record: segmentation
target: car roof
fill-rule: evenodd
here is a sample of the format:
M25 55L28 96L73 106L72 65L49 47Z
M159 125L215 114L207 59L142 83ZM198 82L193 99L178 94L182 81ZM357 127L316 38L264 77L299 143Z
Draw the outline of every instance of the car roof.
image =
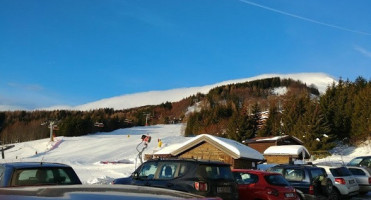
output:
M297 164L281 164L271 167L274 168L280 168L278 167L283 168L320 168L322 167L318 167L315 165L303 165L299 164L301 165Z
M268 175L282 175L279 173L273 172L269 172L260 170L246 169L232 169L232 172L240 172L251 173L255 174Z
M47 167L71 167L69 166L64 164L58 163L40 162L13 162L11 163L1 163L0 165L3 165L5 167L10 167L18 169L26 168L30 168Z
M371 156L357 156L359 157L355 157L354 159L365 158L371 158Z

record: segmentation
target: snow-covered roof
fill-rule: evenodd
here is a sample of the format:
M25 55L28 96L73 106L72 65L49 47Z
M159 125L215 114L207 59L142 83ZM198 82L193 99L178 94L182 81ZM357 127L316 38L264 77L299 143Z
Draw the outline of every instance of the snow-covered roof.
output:
M159 150L154 153L153 155L166 155L170 154L177 149L183 145L183 143L175 143L177 144L172 144L168 146L163 147Z
M305 158L309 158L310 156L310 154L308 150L302 145L283 145L279 146L271 146L264 151L264 155L289 155L298 156L304 153L305 154Z
M236 141L207 134L201 134L183 143L183 145L179 147L179 148L172 152L172 155L176 156L197 145L205 141L213 145L229 155L235 159L243 158L247 158L257 160L264 160L264 159L263 155L254 149L251 148L247 146Z
M299 139L296 137L294 136L284 135L282 136L267 137L261 138L254 138L249 141L250 142L261 142L276 141L283 139L290 138L290 137L300 143L303 144L303 142Z

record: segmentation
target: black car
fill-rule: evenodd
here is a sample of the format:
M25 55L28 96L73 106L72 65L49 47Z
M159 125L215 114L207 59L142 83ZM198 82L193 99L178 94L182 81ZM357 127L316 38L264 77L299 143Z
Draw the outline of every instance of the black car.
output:
M175 159L166 159L160 160L151 160L144 163L136 169L130 177L117 179L113 181L113 184L125 184L145 186L158 187L187 192L208 197L219 197L225 200L232 199L238 200L238 189L229 165L221 162Z
M281 164L268 169L267 171L281 173L290 184L295 188L299 195L301 199L333 199L333 185L331 180L327 176L325 169L311 165L301 165Z
M56 163L34 162L16 162L12 163L0 163L0 187L13 187L26 186L49 185L67 185L82 184L80 180L74 170L69 166L64 164Z

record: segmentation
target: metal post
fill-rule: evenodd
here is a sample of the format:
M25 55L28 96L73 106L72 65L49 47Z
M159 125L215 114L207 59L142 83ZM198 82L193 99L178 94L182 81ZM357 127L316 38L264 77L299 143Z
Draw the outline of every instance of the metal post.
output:
M49 126L50 130L50 141L53 142L54 141L53 138L53 131L54 121L51 121Z

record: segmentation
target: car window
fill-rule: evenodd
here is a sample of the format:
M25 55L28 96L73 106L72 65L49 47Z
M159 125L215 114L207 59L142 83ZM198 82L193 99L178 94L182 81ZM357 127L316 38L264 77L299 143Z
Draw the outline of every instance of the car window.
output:
M274 172L278 173L283 174L283 168L276 168L272 167L274 168L270 168L266 171L270 172Z
M364 160L363 160L358 164L361 166L363 166L371 168L371 158L364 158Z
M348 165L353 166L359 165L359 164L362 160L362 158L355 158L351 160L348 164Z
M70 168L34 168L30 169L21 169L15 170L12 180L11 186L17 186L40 185L52 185L56 184L60 185L69 184L79 184L80 181L75 178L73 173Z
M182 176L186 174L188 170L188 169L187 165L182 163L183 164L180 164L178 176Z
M3 176L4 174L4 170L1 166L0 169L0 182L2 182Z
M312 168L314 169L310 169L310 172L313 179L315 179L321 176L325 176L326 173L324 169L318 168Z
M290 185L288 181L281 175L268 175L264 176L264 178L268 183L272 185L283 186L288 186Z
M258 182L258 178L259 179L257 175L249 173L241 172L233 172L234 177L238 184L250 184Z
M177 167L178 169L179 163L167 163L163 165L162 165L160 170L159 173L158 178L161 179L171 179L175 177L176 177L175 174Z
M330 171L333 176L336 177L350 176L352 175L350 171L345 167L340 167L338 168L331 168Z
M234 178L229 166L219 165L200 165L197 170L198 177L199 176L209 179L226 179L233 180Z
M285 179L289 181L302 181L304 178L304 171L301 169L286 169L284 175Z
M157 170L158 164L157 162L147 162L143 164L139 172L139 178L142 179L153 179Z
M364 170L354 168L349 168L349 171L354 175L358 175L363 176L367 174L363 171Z

